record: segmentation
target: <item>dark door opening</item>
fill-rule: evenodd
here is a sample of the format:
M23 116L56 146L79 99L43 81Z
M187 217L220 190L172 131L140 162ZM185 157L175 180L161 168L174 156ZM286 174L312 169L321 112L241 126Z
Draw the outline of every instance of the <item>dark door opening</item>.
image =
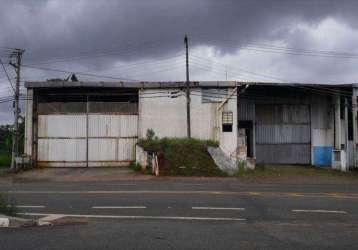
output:
M253 121L247 120L240 120L238 123L238 128L241 129L245 129L247 148L247 157L253 157Z

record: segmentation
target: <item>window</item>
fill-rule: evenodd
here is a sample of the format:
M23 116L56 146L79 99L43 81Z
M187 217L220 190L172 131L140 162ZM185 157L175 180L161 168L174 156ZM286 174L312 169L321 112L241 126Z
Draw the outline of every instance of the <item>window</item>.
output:
M222 131L225 132L232 132L233 120L233 113L231 112L223 112L222 115Z

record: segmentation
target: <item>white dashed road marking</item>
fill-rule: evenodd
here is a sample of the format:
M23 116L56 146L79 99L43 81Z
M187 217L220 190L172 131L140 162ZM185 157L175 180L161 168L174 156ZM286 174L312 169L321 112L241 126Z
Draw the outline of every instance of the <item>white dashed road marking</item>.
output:
M245 208L233 207L192 207L193 210L238 210L242 211L246 209Z
M93 218L97 218L102 219L100 218L117 219L143 219L164 220L191 220L196 221L194 220L203 221L244 221L247 219L241 218L219 217L189 217L167 216L133 216L127 215L129 216L111 215L102 215L70 214L54 214L34 213L18 213L19 215L34 216L46 216L67 217L72 217Z
M44 208L46 207L41 205L41 206L28 205L18 205L15 207L20 208Z
M144 209L147 207L145 206L93 206L92 209Z
M347 214L347 212L346 211L336 210L305 210L299 209L295 209L293 210L292 211L292 212L296 212L311 213L330 213L343 214Z

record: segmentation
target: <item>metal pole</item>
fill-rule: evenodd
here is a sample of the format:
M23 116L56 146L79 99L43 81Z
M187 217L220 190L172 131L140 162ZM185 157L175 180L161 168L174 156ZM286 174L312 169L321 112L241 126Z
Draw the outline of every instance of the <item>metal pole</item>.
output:
M191 125L190 116L191 118L190 111L190 101L191 103L190 94L190 89L189 70L189 62L188 43L188 38L186 34L184 40L186 51L186 95L187 103L186 101L187 113L187 137L190 138L191 136Z
M20 81L21 65L22 55L24 52L24 50L16 49L14 53L13 54L16 58L16 62L14 63L9 63L15 68L16 76L16 83L14 97L14 102L13 106L14 110L14 123L12 140L12 153L11 168L12 170L16 170L16 164L15 160L18 155L18 141L19 137L18 124L20 110L19 107L19 99Z

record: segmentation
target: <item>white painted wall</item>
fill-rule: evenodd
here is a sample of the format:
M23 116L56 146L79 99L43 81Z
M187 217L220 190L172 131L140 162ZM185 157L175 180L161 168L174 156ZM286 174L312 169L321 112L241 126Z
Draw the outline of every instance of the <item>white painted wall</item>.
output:
M218 111L218 103L202 103L201 88L191 89L191 132L193 138L204 139L210 139L219 141L221 149L229 156L236 156L237 138L237 103L236 94ZM155 133L159 138L168 137L187 137L186 112L186 98L184 94L176 98L164 97L152 98L154 90L148 90L140 90L139 97L139 138L145 138L147 129L153 129ZM222 132L222 111L233 111L233 132ZM165 93L160 96L166 95L167 92L179 90L170 89L164 90L160 90ZM229 88L228 93L233 91Z

